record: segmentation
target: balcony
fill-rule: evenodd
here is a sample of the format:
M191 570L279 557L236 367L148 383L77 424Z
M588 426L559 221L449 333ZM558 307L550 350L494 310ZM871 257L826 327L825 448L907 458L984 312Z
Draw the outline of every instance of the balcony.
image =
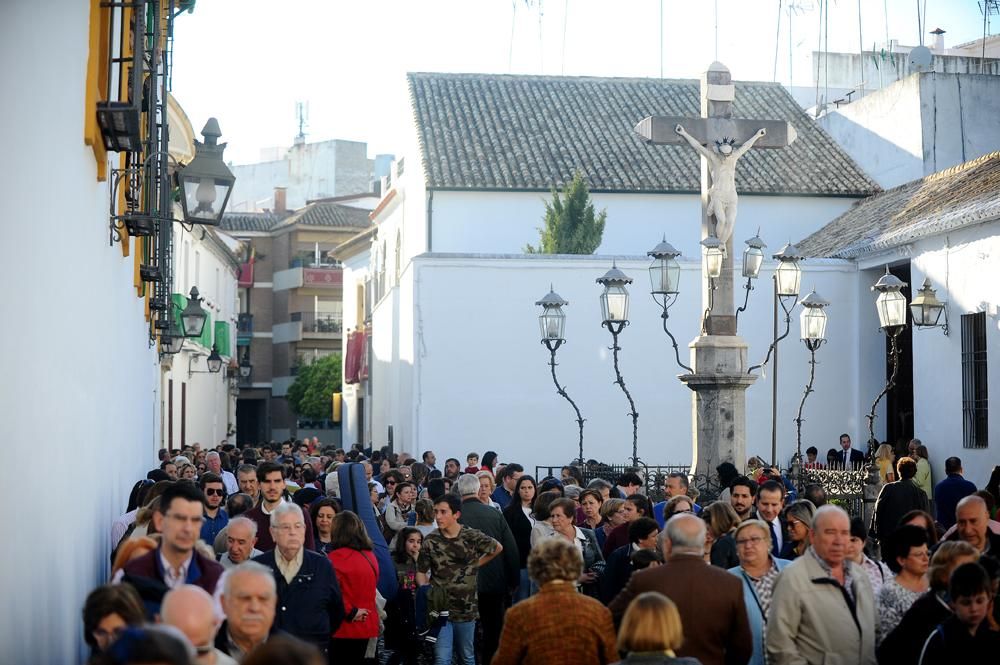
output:
M249 345L253 334L253 315L248 313L242 313L238 315L237 328L237 346L243 346Z
M301 322L301 329L303 338L330 339L339 338L342 331L342 314L318 314L311 312L297 312L290 315L292 321Z
M303 287L315 289L341 289L343 284L343 270L340 266L324 265L326 266L294 267L273 273L273 290L278 291L295 289Z

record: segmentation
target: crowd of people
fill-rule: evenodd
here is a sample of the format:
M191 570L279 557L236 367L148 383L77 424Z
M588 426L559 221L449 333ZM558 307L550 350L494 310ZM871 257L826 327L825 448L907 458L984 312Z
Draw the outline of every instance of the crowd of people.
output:
M160 464L134 485L125 512L109 526L113 562L108 583L93 590L83 608L83 631L95 664L176 663L180 665L369 663L453 665L668 663L715 665L988 663L1000 654L1000 563L1000 525L995 519L1000 465L983 491L965 479L959 458L945 460L946 476L926 493L919 479L928 451L919 441L913 447L914 456L877 457L883 482L870 524L834 505L819 484L796 490L788 475L757 460L742 474L728 461L717 468L721 493L705 502L684 472L669 473L658 483L635 472L585 481L585 467L568 464L557 477L533 478L518 462L503 463L494 451L439 461L430 449L416 458L384 450L336 449L308 439L261 446L161 451ZM843 467L857 462L846 434L838 456Z

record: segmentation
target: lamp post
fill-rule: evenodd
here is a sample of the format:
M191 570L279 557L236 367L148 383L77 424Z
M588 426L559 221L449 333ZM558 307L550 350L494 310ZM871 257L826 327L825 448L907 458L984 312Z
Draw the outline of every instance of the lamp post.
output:
M217 142L221 134L218 121L210 117L202 131L204 142L195 141L196 153L194 159L179 171L178 178L182 190L181 203L185 222L192 224L219 225L235 182L235 177L223 160L223 154L226 144Z
M618 336L629 323L628 316L629 295L626 286L634 281L613 264L613 268L595 281L604 287L600 300L603 319L602 325L608 329L612 336L613 342L613 362L616 378L615 382L626 396L630 407L630 413L633 423L633 451L632 462L634 466L639 466L640 462L637 451L637 429L638 415L636 411L634 401L626 387L619 367L618 356L620 349L618 342Z
M744 242L748 246L744 249L742 267L742 275L747 279L744 288L746 292L744 304L737 309L735 314L738 328L738 322L739 314L747 309L750 292L754 289L753 282L758 278L760 269L764 258L763 250L767 246L759 236L759 228L758 233L753 237Z
M779 261L773 276L774 297L773 340L762 363L749 367L748 374L767 365L773 352L774 358L772 373L772 431L771 460L772 464L777 464L777 395L778 373L778 343L789 334L791 314L799 294L801 277L801 269L798 264L803 257L794 245L788 243L771 257ZM778 331L778 312L779 306L784 313L785 325L785 332L779 336Z
M726 254L726 245L714 235L709 235L699 243L704 247L705 263L705 270L708 281L707 307L702 318L701 335L707 334L707 328L708 320L714 308L714 292L717 287L717 281L721 276Z
M796 419L796 453L793 465L797 465L795 474L799 491L803 491L802 470L802 442L801 438L802 420L802 413L806 399L813 391L813 384L815 376L815 354L818 349L826 340L825 335L827 316L824 310L830 303L818 295L814 290L799 302L804 307L800 315L800 336L810 353L810 368L809 379L800 402Z
M889 338L892 367L889 378L885 386L875 399L867 416L869 432L869 457L873 459L877 443L874 432L877 405L886 394L895 387L899 363L898 337L905 327L907 320L907 305L906 298L901 291L907 284L891 274L886 266L886 272L871 289L878 294L875 303L881 328Z
M914 326L918 328L930 328L941 327L943 333L947 336L949 332L946 304L937 299L936 292L932 287L929 278L925 278L922 287L912 299L910 305L911 315ZM944 323L939 322L944 314Z
M240 378L245 380L250 378L253 368L250 361L249 352L248 348L239 364L238 370Z
M662 309L661 317L664 331L670 339L673 347L677 364L691 374L694 370L680 361L678 344L667 326L669 310L679 294L679 285L680 267L676 259L681 253L664 239L646 254L653 259L648 269L651 285L651 294L654 300Z
M192 369L192 364L198 355L192 355L189 359L189 364L188 371L189 377L196 373L208 373L217 374L221 371L223 364L223 360L218 352L217 348L214 344L206 360L207 371L196 370Z
M557 389L557 393L565 399L572 407L577 417L577 422L579 430L578 449L578 460L582 465L584 460L583 445L583 438L584 420L578 407L557 379L556 370L556 353L559 347L564 343L565 317L562 307L570 304L555 293L550 284L550 292L534 304L543 308L542 312L539 316L539 322L541 334L541 343L550 351L550 359L549 363L553 382Z
M197 287L192 287L189 296L187 304L180 314L182 328L184 337L201 337L207 317L207 314L200 305L201 299Z

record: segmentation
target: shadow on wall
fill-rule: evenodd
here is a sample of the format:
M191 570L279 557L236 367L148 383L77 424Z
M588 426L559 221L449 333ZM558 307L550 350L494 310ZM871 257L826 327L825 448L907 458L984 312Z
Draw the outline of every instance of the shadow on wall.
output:
M888 189L924 176L922 156L914 155L876 133L839 113L830 113L820 120L820 124L863 169L884 188Z

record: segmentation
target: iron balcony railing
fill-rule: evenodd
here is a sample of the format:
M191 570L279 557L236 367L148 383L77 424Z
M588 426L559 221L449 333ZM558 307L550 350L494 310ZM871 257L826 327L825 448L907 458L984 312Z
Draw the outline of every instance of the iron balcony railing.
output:
M291 321L301 321L303 333L317 333L334 334L342 332L343 320L341 314L331 314L307 312L291 313Z

